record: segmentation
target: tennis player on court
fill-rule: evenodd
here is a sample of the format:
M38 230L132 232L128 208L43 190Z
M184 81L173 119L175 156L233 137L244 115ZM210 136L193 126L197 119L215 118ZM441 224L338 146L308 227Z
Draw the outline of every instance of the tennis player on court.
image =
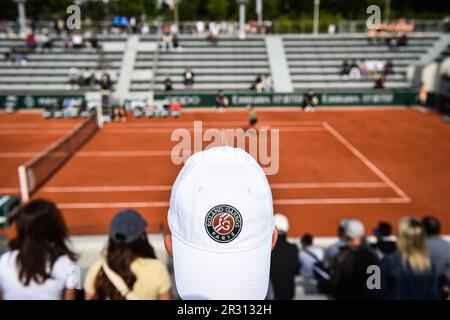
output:
M257 117L256 111L253 105L248 105L247 107L249 111L249 126L250 128L254 127L258 120Z

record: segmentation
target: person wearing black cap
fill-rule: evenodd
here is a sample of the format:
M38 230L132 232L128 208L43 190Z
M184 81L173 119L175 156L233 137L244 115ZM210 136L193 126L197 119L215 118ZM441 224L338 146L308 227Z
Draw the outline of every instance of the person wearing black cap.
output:
M380 259L381 259L386 255L394 253L397 249L396 242L396 238L392 234L392 227L390 223L384 221L380 221L377 228L373 230L373 232L377 240L377 241L372 247L377 253Z
M104 259L95 263L88 271L85 281L86 299L105 300L153 300L157 299L164 300L171 299L170 291L171 287L170 276L165 265L157 260L153 249L149 242L145 231L147 223L138 212L131 210L125 210L117 214L113 219L110 225L109 239Z

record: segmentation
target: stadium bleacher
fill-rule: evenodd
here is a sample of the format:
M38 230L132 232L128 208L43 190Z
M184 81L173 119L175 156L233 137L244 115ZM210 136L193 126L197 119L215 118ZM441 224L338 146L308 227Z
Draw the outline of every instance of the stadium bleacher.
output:
M180 52L160 50L159 58L156 75L156 90L163 90L163 83L167 75L171 78L175 90L183 90L184 86L182 74L187 66L191 67L195 74L195 82L191 90L200 91L208 90L212 91L220 89L227 90L235 90L239 91L248 90L252 82L258 74L264 75L270 73L264 39L262 38L250 38L243 41L235 37L227 37L221 38L218 44L214 46L205 39L201 37L196 37L184 36L179 39L183 50Z
M104 49L100 52L93 48L71 49L61 48L63 41L61 38L55 39L54 44L54 48L43 51L36 50L27 54L27 65L17 65L3 59L0 62L0 91L47 92L62 92L73 91L68 81L69 70L74 67L80 69L107 70L111 75L113 82L117 81L124 50L125 37L119 37L99 37L99 41ZM0 52L3 56L12 46L22 47L25 43L20 39L2 39L0 42Z
M214 92L218 90L248 91L256 75L270 75L271 71L266 44L263 36L256 36L241 40L236 37L222 37L215 47L203 37L183 34L180 38L181 51L167 51L163 48L158 49L158 39L156 35L140 36L129 88L129 93L148 93L153 87L157 91L164 90L164 80L169 76L176 91ZM370 45L365 34L341 35L287 35L281 37L294 91L303 91L309 88L320 89L364 89L373 87L373 79L342 79L339 73L344 60L380 59L393 61L395 73L387 76L385 84L387 88L405 88L410 86L407 77L408 67L418 62L430 49L439 38L436 33L419 33L411 35L407 46L393 49L383 44ZM47 51L35 51L27 55L28 63L20 66L4 60L0 61L0 91L53 92L66 92L72 89L68 82L68 72L73 66L80 69L109 70L114 83L119 81L121 64L126 48L126 37L119 35L99 36L103 50L99 52L94 49L86 48L76 50L61 48L62 39L56 39L55 48ZM183 72L188 65L195 72L195 82L192 88L186 89L183 83ZM23 45L23 39L1 39L0 44L0 51L3 55L10 47ZM442 58L447 57L450 49L442 53Z
M394 67L395 73L387 76L385 83L387 88L401 88L410 86L406 77L408 66L418 61L422 55L426 54L428 50L439 37L435 34L412 34L407 46L393 49L383 44L369 45L366 35L327 36L285 36L283 40L294 89L303 91L311 87L318 89L325 88L330 89L353 88L373 88L373 79L343 80L339 74L341 66L344 60L379 59L392 60Z

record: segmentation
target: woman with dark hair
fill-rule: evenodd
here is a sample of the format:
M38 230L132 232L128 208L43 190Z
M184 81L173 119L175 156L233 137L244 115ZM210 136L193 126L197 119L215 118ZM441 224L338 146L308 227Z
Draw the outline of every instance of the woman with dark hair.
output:
M61 213L54 203L44 200L35 200L22 207L15 217L17 236L9 244L10 250L0 257L0 297L6 300L15 299L41 299L46 300L75 299L75 288L78 283L79 268L74 264L78 256L67 246L67 228Z
M105 254L104 260L96 262L87 273L85 281L86 299L101 300L166 300L171 299L170 291L171 287L170 276L165 265L156 259L154 251L147 238L145 231L147 224L137 211L127 210L117 214L113 219L110 226L110 235Z

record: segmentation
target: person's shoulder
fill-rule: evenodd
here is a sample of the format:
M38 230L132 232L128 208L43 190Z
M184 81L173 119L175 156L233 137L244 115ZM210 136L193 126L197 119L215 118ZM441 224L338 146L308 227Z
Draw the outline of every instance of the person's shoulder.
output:
M0 267L4 267L13 256L17 255L17 251L7 251L0 255ZM0 269L4 269L2 268L0 268Z
M149 270L147 269L157 270L166 269L166 267L161 261L157 259L147 258L137 258L132 264L131 268L137 270L135 271L144 270Z

